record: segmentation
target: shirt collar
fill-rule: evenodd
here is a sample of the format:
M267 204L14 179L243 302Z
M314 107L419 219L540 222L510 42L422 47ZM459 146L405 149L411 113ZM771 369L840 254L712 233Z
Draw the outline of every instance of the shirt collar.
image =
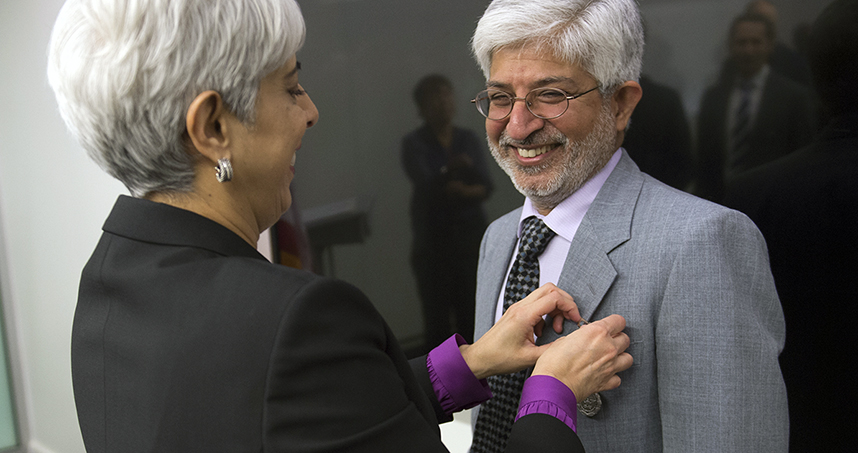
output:
M622 155L622 148L619 148L612 156L608 163L595 175L587 181L577 190L565 199L546 216L539 214L529 198L526 198L523 206L518 229L518 237L521 235L522 221L532 215L544 221L546 225L558 235L571 242L584 216L600 190L611 173L618 163Z

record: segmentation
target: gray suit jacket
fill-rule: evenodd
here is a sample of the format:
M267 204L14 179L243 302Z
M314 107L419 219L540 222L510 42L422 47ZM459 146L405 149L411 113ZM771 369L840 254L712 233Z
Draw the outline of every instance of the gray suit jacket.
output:
M558 285L571 294L585 319L594 320L616 313L626 317L634 366L621 374L621 387L602 393L602 410L592 418L578 414L578 434L587 452L787 452L788 424L786 392L777 361L785 339L784 319L772 278L764 240L752 222L742 214L678 191L639 171L625 152L586 214L572 242ZM484 334L491 326L499 293L515 244L520 208L491 223L481 245L476 314L476 338ZM557 338L551 328L542 342ZM566 323L564 335L575 329L574 323Z

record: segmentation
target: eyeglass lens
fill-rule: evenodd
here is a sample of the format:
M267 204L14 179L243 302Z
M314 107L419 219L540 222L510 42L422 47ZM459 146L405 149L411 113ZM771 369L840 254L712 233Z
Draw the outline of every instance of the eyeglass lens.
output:
M566 93L558 89L550 88L541 88L530 91L524 99L528 109L536 116L545 119L555 118L563 114L568 108L568 101ZM475 101L478 110L489 119L498 120L505 118L511 113L515 101L521 98L515 98L508 93L497 90L486 90L478 94Z

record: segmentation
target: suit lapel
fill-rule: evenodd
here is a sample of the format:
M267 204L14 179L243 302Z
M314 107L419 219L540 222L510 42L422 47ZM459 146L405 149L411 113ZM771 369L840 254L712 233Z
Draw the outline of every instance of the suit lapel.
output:
M753 125L753 135L762 139L765 135L765 131L772 129L778 130L779 125L771 123L783 120L783 116L777 114L778 105L783 103L778 98L778 93L782 93L783 89L780 83L778 74L770 71L768 76L765 80L759 104Z
M557 285L568 292L574 299L583 318L590 320L603 300L617 276L617 272L609 257L610 252L623 243L630 239L632 217L643 182L643 175L625 151L623 156L605 183L585 216L574 237ZM551 329L546 329L546 333L539 343L550 342L558 335ZM574 323L567 322L564 331L564 335L574 329Z
M726 148L728 141L729 132L728 127L729 123L728 118L730 97L732 89L731 85L725 83L720 85L716 96L717 104L715 116L713 117L716 123L708 127L715 127L717 131L716 137L718 141L717 149L720 153L719 159L723 160L726 159Z

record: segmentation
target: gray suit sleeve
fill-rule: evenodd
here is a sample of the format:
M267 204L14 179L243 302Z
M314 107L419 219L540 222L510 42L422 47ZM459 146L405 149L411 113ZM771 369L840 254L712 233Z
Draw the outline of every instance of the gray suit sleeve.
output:
M705 452L709 451L754 452L787 452L788 426L786 393L778 363L778 356L784 345L785 333L784 318L771 273L765 243L760 233L748 218L735 211L717 210L698 220L698 225L689 229L670 274L657 322L658 391L665 452Z

